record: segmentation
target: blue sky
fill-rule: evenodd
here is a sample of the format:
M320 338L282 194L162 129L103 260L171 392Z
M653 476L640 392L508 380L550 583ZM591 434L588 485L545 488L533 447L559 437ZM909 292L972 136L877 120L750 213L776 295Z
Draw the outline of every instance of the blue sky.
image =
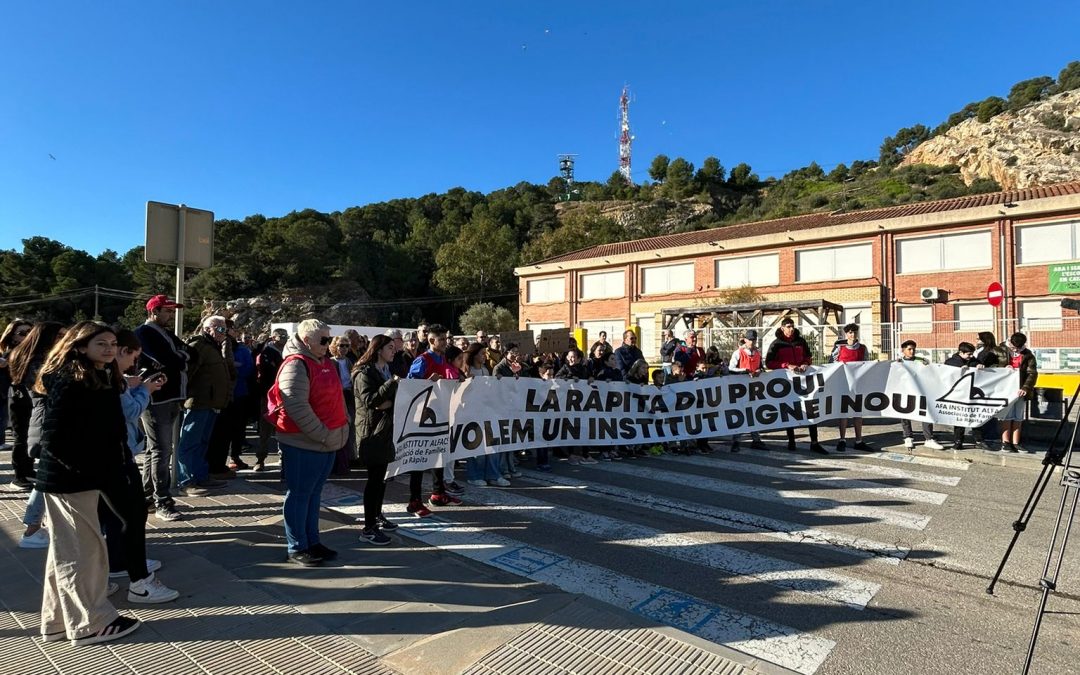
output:
M0 242L0 248L21 248L21 238L42 234L95 254L108 247L123 252L143 241L146 200L181 202L233 219L256 213L274 216L309 207L326 211L462 186L484 192L524 181L544 182L557 173L557 153L578 153L578 179L605 180L617 167L617 99L624 82L632 86L635 179L642 180L654 155L684 156L696 165L712 154L728 168L745 161L764 177L816 162L824 166L876 157L881 138L914 123L936 124L966 103L994 94L1004 96L1015 81L1046 74L1055 77L1066 63L1079 58L1080 4L1063 2L964 2L547 3L506 0L499 2L154 2L107 2L10 2L0 12Z

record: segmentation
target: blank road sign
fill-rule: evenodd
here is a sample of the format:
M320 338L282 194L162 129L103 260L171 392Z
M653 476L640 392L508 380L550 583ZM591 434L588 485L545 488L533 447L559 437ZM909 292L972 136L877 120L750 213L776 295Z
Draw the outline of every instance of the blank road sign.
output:
M177 264L180 207L176 205L147 201L145 261L149 263L170 264ZM185 207L185 231L184 266L192 268L210 268L213 263L213 228L214 216L213 212L189 207Z

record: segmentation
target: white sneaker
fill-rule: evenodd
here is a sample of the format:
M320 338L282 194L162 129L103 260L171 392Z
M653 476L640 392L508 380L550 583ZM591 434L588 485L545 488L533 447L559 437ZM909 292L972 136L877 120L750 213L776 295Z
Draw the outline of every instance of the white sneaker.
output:
M487 484L488 485L500 487L511 487L511 482L504 478L499 478L499 479L488 481Z
M168 588L157 579L153 572L144 579L129 584L128 599L131 603L154 604L168 602L176 599L179 595L178 591Z
M41 528L29 536L23 535L19 543L19 548L30 549L41 549L48 548L49 542L48 532L43 528Z
M468 485L478 487L485 487L487 484L487 482L481 479L475 479L473 480L468 480L467 483Z
M583 456L580 460L580 464L587 465L597 464L598 461L588 456Z
M151 559L146 559L146 566L148 571L152 574L161 568L162 564L159 560ZM129 573L125 570L121 570L116 572L110 572L108 577L114 579L127 577Z
M903 440L904 447L908 449L914 449L914 441L912 437L905 437Z
M928 439L923 443L924 447L929 449L936 450L941 450L945 448L933 439Z

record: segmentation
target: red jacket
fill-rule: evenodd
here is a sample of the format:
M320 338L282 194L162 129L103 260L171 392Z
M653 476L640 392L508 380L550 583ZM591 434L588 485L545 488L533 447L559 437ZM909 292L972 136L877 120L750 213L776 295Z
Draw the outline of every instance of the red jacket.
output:
M775 333L775 339L770 345L766 358L766 366L770 369L784 369L791 365L804 366L811 364L811 352L807 343L796 328L790 339L784 337L782 330L778 328Z

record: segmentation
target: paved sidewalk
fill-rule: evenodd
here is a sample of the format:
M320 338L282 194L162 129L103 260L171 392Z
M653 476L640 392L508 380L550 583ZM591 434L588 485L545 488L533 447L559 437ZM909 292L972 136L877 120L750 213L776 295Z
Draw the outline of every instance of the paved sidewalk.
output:
M276 470L232 481L228 489L213 497L178 500L187 519L169 524L149 518L149 556L163 560L162 581L182 592L178 601L161 605L131 605L126 600L126 586L112 598L120 609L145 621L142 629L122 641L78 649L63 643L44 644L37 638L44 551L18 549L24 494L0 492L3 551L0 560L0 672L23 675L143 673L165 674L359 673L649 673L785 673L789 671L601 603L454 556L398 535L392 546L381 548L360 542L350 517L324 510L324 542L341 553L338 563L306 570L286 562L280 511L282 497ZM334 482L338 493L363 487L358 476ZM404 485L396 481L388 491L388 501L402 501Z

